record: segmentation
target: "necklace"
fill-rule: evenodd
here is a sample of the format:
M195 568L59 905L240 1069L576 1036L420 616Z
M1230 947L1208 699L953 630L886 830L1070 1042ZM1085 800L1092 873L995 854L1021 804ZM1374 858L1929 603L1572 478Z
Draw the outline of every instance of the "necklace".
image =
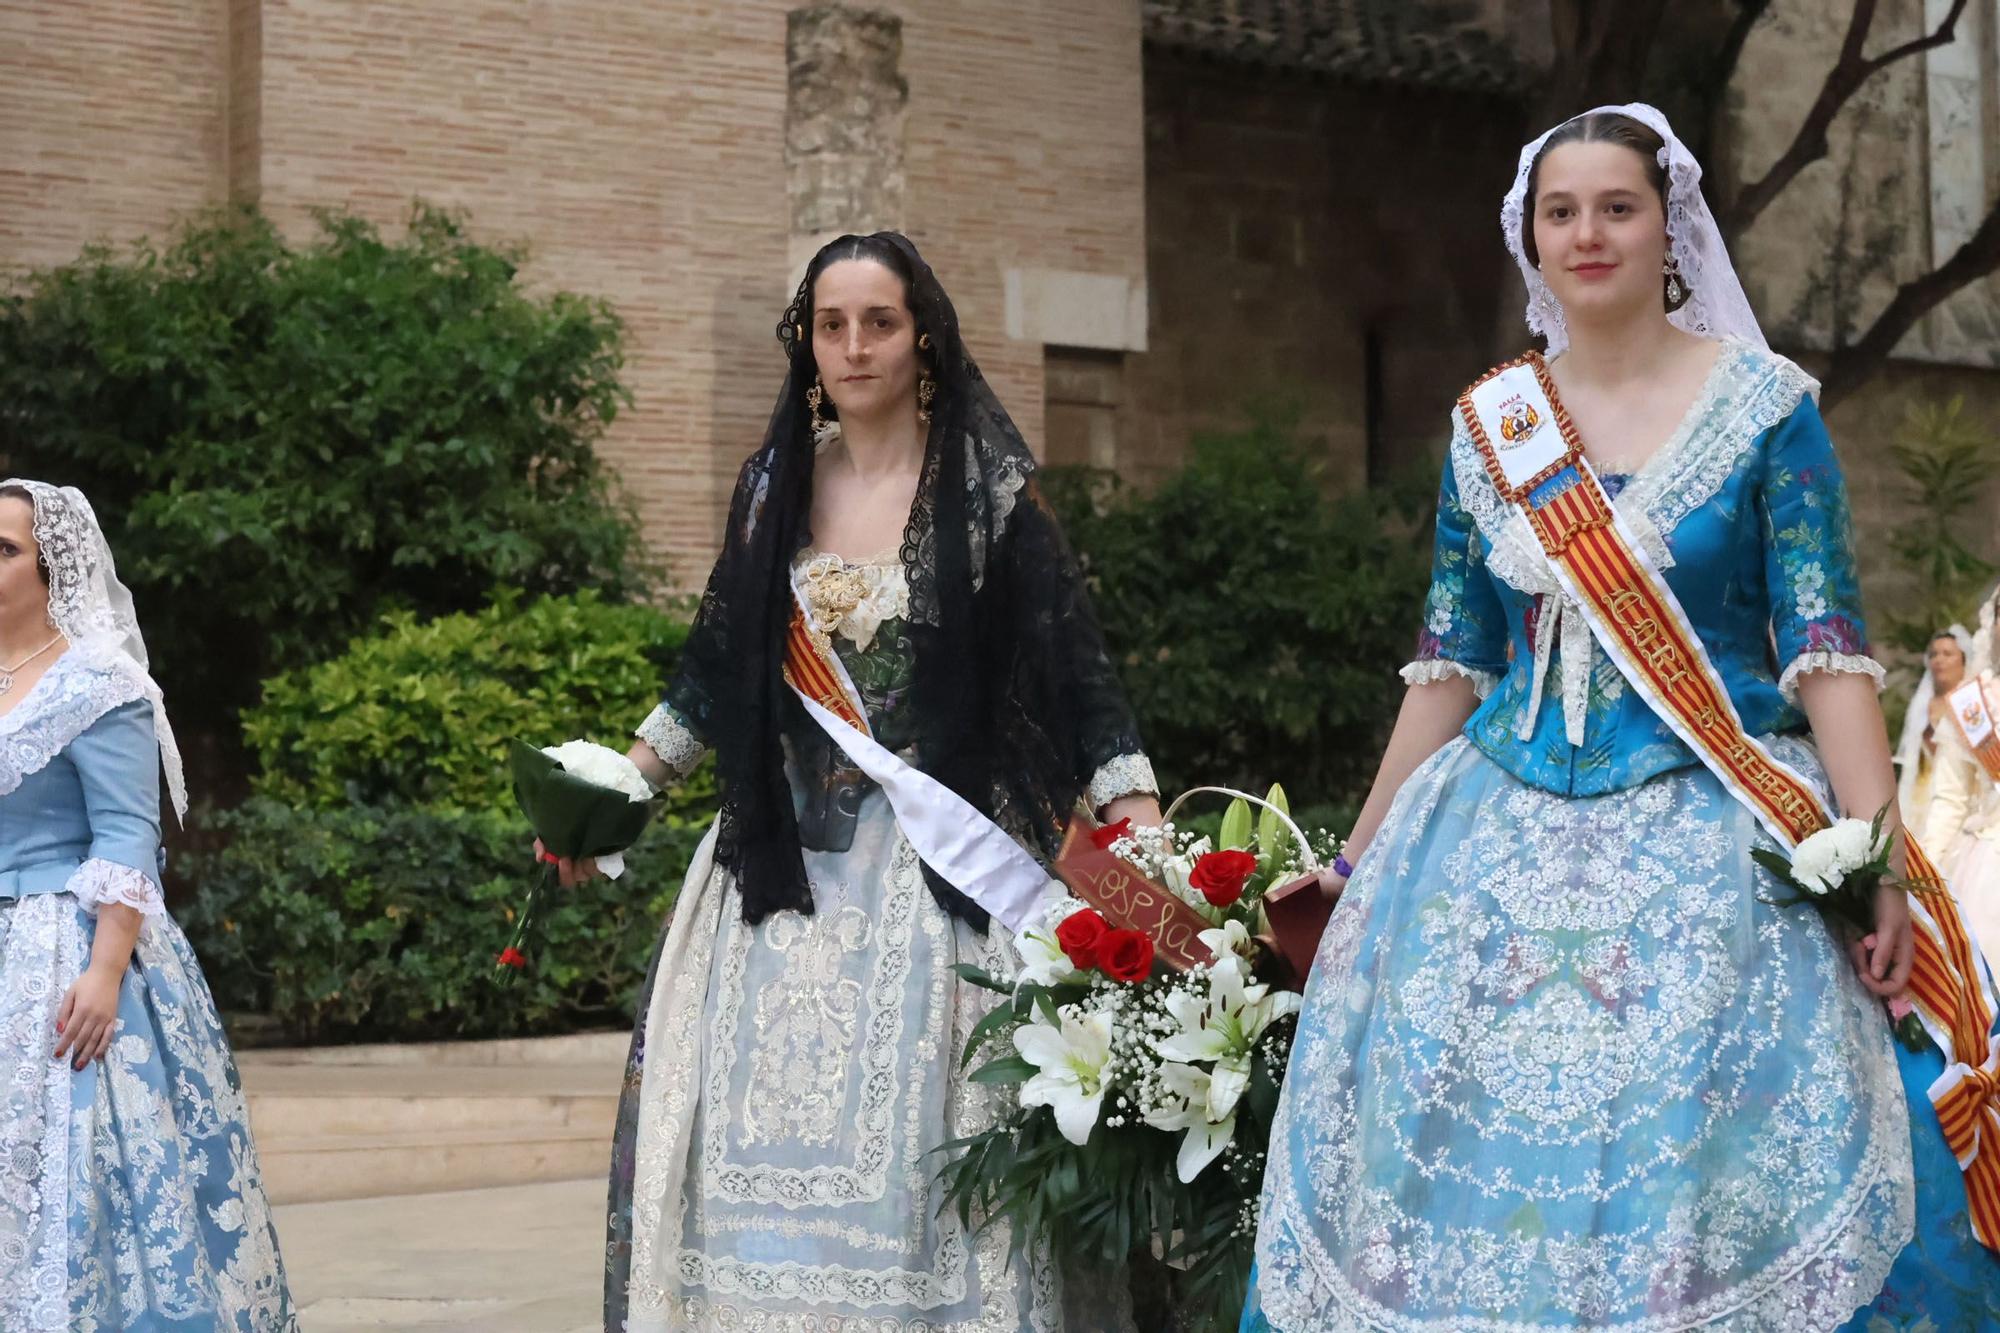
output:
M4 696L12 690L15 680L15 673L43 654L61 640L62 636L60 632L52 639L10 667L0 667L0 696Z

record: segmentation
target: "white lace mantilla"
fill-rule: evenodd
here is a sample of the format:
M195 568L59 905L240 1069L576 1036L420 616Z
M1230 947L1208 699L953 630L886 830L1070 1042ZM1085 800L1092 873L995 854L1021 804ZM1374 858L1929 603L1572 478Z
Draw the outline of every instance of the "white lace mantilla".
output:
M144 697L142 685L125 673L75 664L68 654L57 659L31 688L27 696L0 720L0 797L15 791L27 777L43 768L100 718L116 707Z
M151 877L136 869L103 858L89 858L73 874L65 887L93 915L102 905L113 904L128 907L147 917L163 916L166 909L159 887Z
M1089 810L1096 811L1122 797L1134 795L1159 795L1156 775L1148 757L1143 754L1135 753L1117 756L1105 762L1093 776L1086 790L1085 800Z
M635 731L634 735L648 745L676 779L683 778L699 764L706 753L706 748L685 725L674 711L662 702L645 718Z
M1675 431L1612 501L1653 566L1663 572L1676 564L1668 538L1687 516L1715 497L1765 432L1787 420L1803 398L1818 391L1817 381L1788 359L1739 339L1726 339L1700 392ZM1524 516L1498 493L1460 412L1453 410L1450 458L1461 501L1493 548L1486 564L1495 576L1522 593L1543 598L1534 647L1533 693L1517 724L1520 737L1532 736L1551 659L1560 655L1566 731L1573 746L1582 744L1592 670L1602 650L1595 644L1582 609L1564 593Z

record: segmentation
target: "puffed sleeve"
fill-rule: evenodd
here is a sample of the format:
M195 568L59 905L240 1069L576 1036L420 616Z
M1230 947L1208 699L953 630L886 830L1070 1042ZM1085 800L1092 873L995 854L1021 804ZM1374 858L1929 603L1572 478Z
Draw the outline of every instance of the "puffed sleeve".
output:
M1798 676L1812 671L1869 675L1880 689L1886 673L1869 651L1853 547L1850 514L1842 472L1816 405L1808 397L1766 437L1758 499L1763 526L1766 586L1782 694L1796 702Z
M1503 608L1485 564L1473 517L1461 500L1453 463L1447 452L1437 508L1432 574L1415 659L1400 671L1408 684L1427 684L1454 674L1470 677L1480 698L1489 694L1505 671L1506 633Z
M1018 613L1047 620L1030 641L1063 643L1067 650L1059 664L1033 663L1030 667L1054 667L1050 688L1064 692L1075 709L1077 753L1073 757L1086 806L1094 811L1123 796L1159 794L1154 770L1143 750L1137 721L1107 648L1081 566L1040 490L1031 480L1024 488L1014 513L1008 547L1018 578L1034 588L1034 596L1022 598Z
M166 911L159 881L161 838L159 819L160 761L151 705L144 699L128 702L106 712L72 741L67 751L79 774L91 833L90 854L70 879L68 889L92 912L105 903L121 904L153 917Z

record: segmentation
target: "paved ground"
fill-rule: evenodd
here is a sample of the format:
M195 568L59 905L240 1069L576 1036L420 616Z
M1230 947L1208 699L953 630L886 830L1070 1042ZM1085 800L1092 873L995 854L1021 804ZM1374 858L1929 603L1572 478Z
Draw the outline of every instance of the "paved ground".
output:
M280 1206L275 1210L280 1242L304 1333L357 1333L361 1330L410 1330L422 1333L599 1333L606 1182L599 1179L489 1189Z

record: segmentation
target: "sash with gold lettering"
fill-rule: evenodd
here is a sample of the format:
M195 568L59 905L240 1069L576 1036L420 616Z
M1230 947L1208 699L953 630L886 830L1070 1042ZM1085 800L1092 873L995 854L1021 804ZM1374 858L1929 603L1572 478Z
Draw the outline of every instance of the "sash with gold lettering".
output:
M1981 681L1976 675L1951 692L1948 701L1954 721L1967 746L1979 761L1990 778L2000 783L2000 741Z
M1019 932L1051 897L1063 893L1048 871L985 814L935 779L908 764L872 738L860 695L837 655L810 630L795 593L783 673L809 714L862 771L882 787L905 838L923 861L1010 930Z
M1535 538L1559 584L1583 612L1605 652L1637 692L1780 843L1789 849L1831 821L1815 787L1746 731L1720 676L1677 599L1613 504L1587 461L1574 425L1560 404L1540 355L1532 353L1492 371L1461 394L1458 406L1496 489ZM2000 1036L1993 1032L1997 1003L1992 979L1963 925L1944 882L1914 839L1906 836L1908 875L1922 887L1909 901L1916 946L1910 992L1917 1014L1944 1055L1946 1071L1928 1091L1949 1144L1964 1172L1973 1227L1981 1242L2000 1251Z

